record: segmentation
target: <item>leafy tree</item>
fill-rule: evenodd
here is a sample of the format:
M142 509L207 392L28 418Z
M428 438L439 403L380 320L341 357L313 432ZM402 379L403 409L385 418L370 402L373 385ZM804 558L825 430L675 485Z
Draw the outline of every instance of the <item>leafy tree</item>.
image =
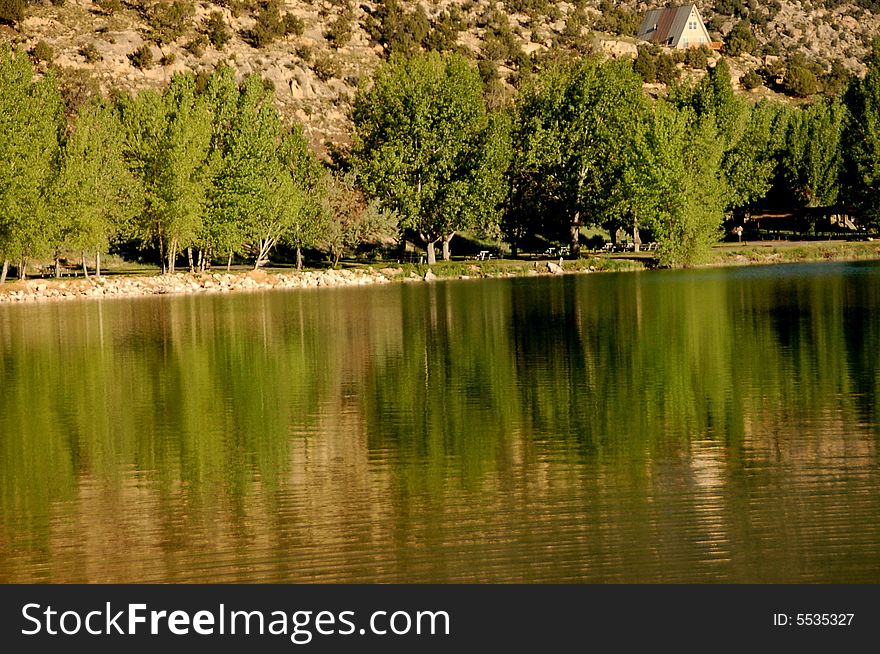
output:
M0 259L3 263L0 283L5 280L10 260L18 261L20 278L26 276L27 258L45 255L50 247L49 240L48 190L54 163L58 153L58 135L62 122L62 104L54 78L50 75L40 80L35 79L31 64L26 55L14 51L7 45L0 45Z
M806 63L801 57L794 57L789 63L783 80L782 89L787 94L799 97L807 97L813 95L819 91L819 81L815 72Z
M121 124L115 114L101 103L93 102L81 108L69 133L62 146L59 169L53 188L55 215L53 234L57 250L64 246L82 251L96 252L96 273L100 276L100 253L107 250L112 238L125 229L125 225L141 211L143 198L140 183L127 167L124 157L124 142ZM82 262L85 270L85 254Z
M855 205L869 224L880 225L880 40L874 40L872 52L867 59L867 73L863 79L852 83L845 96L845 103L848 110L842 139L845 175L843 181L847 199Z
M311 233L318 221L318 200L314 196L315 187L309 184L316 177L315 162L300 131L283 134L279 114L274 104L273 95L257 77L251 76L243 83L238 94L235 112L223 148L222 160L214 184L213 212L236 226L242 239L251 245L256 267L264 265L274 247L284 238L300 249L317 237Z
M327 207L330 218L323 240L323 246L328 250L334 267L338 265L339 261L346 250L353 250L364 244L396 236L398 228L397 218L392 212L382 209L377 201L368 201L362 190L357 185L356 176L352 170L332 177L328 182Z
M622 182L624 170L632 163L634 139L646 117L648 106L641 89L641 81L628 64L614 61L600 62L590 59L553 65L523 90L518 102L514 140L513 191L515 195L526 193L534 204L533 211L545 218L543 228L553 235L566 233L575 256L579 254L579 236L581 226L611 221L631 220L630 199Z
M756 38L753 34L750 21L746 19L738 22L733 28L727 36L724 43L725 51L728 55L736 57L742 54L753 54L757 48L758 44Z
M429 264L435 261L435 244L442 239L444 244L444 256L449 257L448 243L458 230L478 228L489 231L497 225L505 191L503 176L508 152L504 122L488 114L483 98L483 86L477 71L461 56L431 53L407 59L395 59L378 70L372 88L359 93L355 101L354 118L355 127L353 160L368 194L380 200L384 208L394 211L400 216L402 226L417 233L427 246Z
M787 192L792 201L802 206L812 207L833 205L838 198L841 169L841 151L840 144L846 110L840 101L818 100L803 108L791 111L780 168Z
M725 210L735 210L756 204L766 196L772 187L780 153L784 145L785 128L787 115L780 105L763 102L746 109L747 119L742 131L735 140L726 144L722 162L722 168L726 185Z
M659 252L661 263L670 266L690 265L705 259L712 244L718 239L723 218L726 188L721 166L724 147L711 116L702 117L690 108L677 109L671 104L661 101L656 105L648 128L637 133L637 156L625 171L625 184L633 199L633 210L639 222L651 229L661 245Z
M722 60L692 89L679 89L669 98L680 107L692 109L699 119L712 121L717 131L723 152L721 166L726 184L725 195L725 208L729 210L740 208L755 202L764 196L771 187L777 154L780 146L776 120L779 116L767 105L753 107L733 93L729 67Z
M173 274L177 257L182 250L195 244L202 229L211 177L210 152L212 129L210 107L205 98L196 94L195 78L190 75L175 75L163 97L151 91L144 91L134 98L123 98L120 103L121 116L127 139L126 155L132 167L140 176L145 190L146 204L141 219L133 223L131 234L146 242L157 243L164 270Z

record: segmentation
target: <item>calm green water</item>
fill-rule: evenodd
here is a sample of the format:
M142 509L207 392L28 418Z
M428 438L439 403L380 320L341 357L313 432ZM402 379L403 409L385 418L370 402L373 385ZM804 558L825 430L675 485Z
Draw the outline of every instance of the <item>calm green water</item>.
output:
M116 300L0 308L0 582L259 581L306 582L473 582L880 581L880 366L880 265L822 264L681 272L656 272L218 296Z

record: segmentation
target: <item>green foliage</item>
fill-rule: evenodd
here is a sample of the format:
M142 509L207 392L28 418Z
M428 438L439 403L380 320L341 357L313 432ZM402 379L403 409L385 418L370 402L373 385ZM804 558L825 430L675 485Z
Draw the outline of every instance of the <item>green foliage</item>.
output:
M223 50L231 38L231 32L221 11L213 11L204 22L204 34L212 45L218 50Z
M712 51L707 52L708 49L705 45L697 48L688 48L685 53L684 58L685 65L692 69L706 69L708 65L708 54Z
M130 223L143 207L143 191L139 181L130 171L124 157L122 126L114 112L99 102L93 102L81 107L70 130L63 143L57 173L53 186L53 206L55 218L53 222L53 239L57 249L64 247L77 250L106 251L113 237L126 231Z
M202 227L211 176L209 152L212 135L210 104L197 94L194 76L175 75L165 93L161 96L151 91L145 91L133 98L123 98L120 102L120 115L126 135L126 156L131 167L140 178L145 192L146 206L138 221L130 226L130 236L157 245L168 271L174 272L177 253L184 248L194 245Z
M749 90L753 90L763 85L763 78L756 71L752 70L741 77L740 82L744 89Z
M0 0L0 24L5 23L10 23L15 24L24 20L27 4L26 0Z
M132 64L132 65L141 70L145 70L152 67L154 63L154 59L151 47L147 44L143 44L143 45L128 55L128 58Z
M804 58L799 56L795 56L789 61L781 89L787 94L799 97L808 97L818 92L819 88L819 81L814 68L808 64Z
M243 33L244 39L255 48L264 48L279 39L291 34L299 36L304 32L304 24L302 20L290 14L282 15L280 0L270 0L260 10L256 18L256 22L253 28Z
M834 205L838 198L841 169L841 151L840 144L846 110L840 101L817 100L813 103L790 113L780 168L789 201L801 206L813 207Z
M600 5L599 9L601 13L597 18L594 24L595 29L613 34L625 36L635 36L637 33L642 21L642 17L640 14L618 6L607 0L603 0Z
M340 63L333 57L327 54L322 54L315 59L312 67L318 79L325 82L335 78L340 78L342 74L342 69Z
M33 56L37 61L46 62L51 62L54 58L54 51L50 45L45 41L41 39L35 46L32 52Z
M701 121L711 121L716 130L722 152L721 169L726 183L724 189L724 208L731 209L743 207L753 203L763 197L770 188L775 165L775 158L779 146L776 134L778 115L766 106L751 107L742 99L734 95L729 68L722 59L693 89L679 89L669 99L681 108L692 110Z
M195 6L192 0L159 0L147 9L147 16L151 31L152 38L160 45L173 42L185 33L189 23L195 14Z
M750 21L747 19L738 22L727 36L724 43L725 53L731 56L738 56L742 54L753 54L757 48L758 44L753 32Z
M35 79L31 63L24 54L12 51L8 45L0 43L0 260L15 259L45 255L49 248L50 218L48 208L48 193L53 167L58 151L58 136L62 121L62 104L55 80L51 75L39 80Z
M300 130L284 131L273 95L259 79L251 76L236 90L228 79L208 88L214 109L216 126L214 141L219 156L211 201L212 231L217 246L229 251L235 249L237 243L247 243L258 267L266 263L271 252L278 242L285 240L297 247L313 245L320 235L321 201L319 168Z
M354 12L353 8L350 4L346 4L343 10L329 25L326 33L326 37L333 46L338 48L347 45L352 37L354 24Z
M726 188L721 169L723 143L711 117L701 117L689 108L678 109L661 100L655 108L647 129L639 133L636 150L637 156L625 172L626 185L633 199L633 209L639 224L650 229L661 246L659 251L661 264L669 266L691 265L707 259L712 244L718 240L723 217Z
M87 63L96 63L102 60L102 56L93 42L91 42L86 45L81 47L79 50L79 54L84 58Z
M419 51L426 43L431 30L431 24L421 4L417 4L414 10L408 11L396 0L381 0L373 13L366 22L364 26L373 40L384 46L387 55L394 54L411 55Z
M635 72L647 83L659 82L667 85L671 85L678 81L679 73L672 56L665 50L655 45L645 44L638 47L638 55L633 64Z
M436 20L432 22L432 27L425 39L424 44L425 49L441 52L453 52L457 47L458 34L468 26L461 10L457 5L453 5L447 10L439 14Z
M880 41L875 40L871 53L866 61L868 68L865 78L852 84L845 96L845 104L848 110L842 141L844 168L843 184L848 201L854 204L869 224L880 225Z
M443 56L431 53L406 59L395 59L378 70L372 88L360 91L355 101L353 161L367 192L400 216L402 226L419 234L429 247L429 260L433 260L433 244L442 238L449 239L457 230L477 228L489 233L496 228L505 189L503 176L509 151L504 120L487 113L483 98L483 86L477 71L458 55Z
M641 90L641 81L626 62L587 60L554 64L526 86L518 99L514 138L514 155L512 191L517 219L508 219L508 233L520 234L531 230L521 223L540 215L545 236L560 237L567 234L571 241L574 254L579 248L579 226L608 221L624 222L632 216L630 198L623 184L624 171L633 163L635 134L640 130L648 109L647 101Z

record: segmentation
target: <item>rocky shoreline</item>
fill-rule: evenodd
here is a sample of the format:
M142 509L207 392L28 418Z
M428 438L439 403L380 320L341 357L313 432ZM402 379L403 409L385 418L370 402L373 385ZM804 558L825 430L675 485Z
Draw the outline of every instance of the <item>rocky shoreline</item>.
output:
M438 276L430 268L422 275L395 266L381 269L362 268L310 271L268 272L260 270L243 273L183 273L138 276L122 275L70 279L36 278L10 283L0 289L0 304L57 301L78 299L162 295L218 294L234 292L286 289L375 285L396 282L428 282L440 279L469 279L469 275ZM541 265L541 274L561 274L565 271L555 263ZM513 277L514 273L501 273L490 276ZM474 279L486 276L475 270ZM535 269L531 274L539 274Z

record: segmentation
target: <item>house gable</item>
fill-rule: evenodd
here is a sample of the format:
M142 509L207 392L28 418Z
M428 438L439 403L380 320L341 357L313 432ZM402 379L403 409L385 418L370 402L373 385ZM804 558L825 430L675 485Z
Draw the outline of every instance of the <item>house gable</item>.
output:
M704 44L710 46L711 40L696 5L691 4L677 7L649 10L638 33L638 37L658 45L676 48L696 47Z

